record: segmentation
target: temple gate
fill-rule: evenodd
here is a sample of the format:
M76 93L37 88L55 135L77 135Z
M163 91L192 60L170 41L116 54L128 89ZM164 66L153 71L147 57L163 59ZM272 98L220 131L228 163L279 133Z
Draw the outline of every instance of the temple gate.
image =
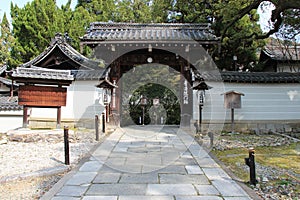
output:
M120 115L122 111L122 83L120 80L124 74L133 69L135 66L153 63L168 66L181 74L180 79L179 95L181 108L181 126L189 126L193 110L192 86L195 79L194 73L198 70L194 65L201 60L199 55L203 49L208 50L214 45L220 44L218 38L212 34L210 27L206 24L148 24L126 23L109 23L97 22L91 24L90 28L87 32L81 39L81 51L85 44L93 49L95 57L106 61L106 70L101 78L108 78L110 82L119 86L112 91L112 99L109 106L112 114L118 120L123 119Z

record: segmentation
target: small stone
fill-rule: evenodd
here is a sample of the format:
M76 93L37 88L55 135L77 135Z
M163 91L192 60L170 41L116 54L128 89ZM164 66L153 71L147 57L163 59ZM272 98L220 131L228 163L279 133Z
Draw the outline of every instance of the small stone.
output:
M7 142L7 139L4 139L0 140L0 145L5 144L7 144L8 140Z
M34 142L34 139L31 137L27 138L24 140L25 143L29 143Z
M270 180L266 177L263 177L262 180L262 182L268 182Z
M9 139L14 142L19 142L23 141L23 138L21 137L14 136Z

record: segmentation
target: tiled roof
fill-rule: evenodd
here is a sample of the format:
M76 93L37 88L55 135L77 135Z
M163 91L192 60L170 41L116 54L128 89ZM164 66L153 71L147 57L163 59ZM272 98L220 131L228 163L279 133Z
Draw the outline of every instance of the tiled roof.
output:
M0 75L4 73L7 69L7 65L4 65L0 67Z
M58 80L65 80L70 81L74 80L73 74L72 76L70 70L55 70L43 68L29 68L19 67L14 70L13 69L12 77L17 78L26 78L39 79Z
M232 73L227 72L223 72L222 75L222 79L226 82L239 82L260 83L300 83L300 73L277 72L230 72Z
M18 104L18 98L17 96L11 97L1 97L0 95L0 111L5 111L18 110L22 110L23 107L19 105Z
M219 81L228 82L249 83L300 83L300 73L278 72L241 72L225 71L227 72L214 73L210 73L204 72L200 74L196 74L196 79L202 78L206 81Z
M29 67L34 66L39 62L45 58L45 57L53 52L55 48L58 48L67 56L73 61L80 65L80 68L87 69L97 69L101 66L104 66L104 61L100 60L98 61L92 60L87 58L81 54L70 45L66 42L65 38L59 33L57 33L55 37L51 42L49 46L38 56L32 60L28 62L21 65L21 67Z
M103 75L103 73L105 69L102 69L98 70L86 70L72 71L73 77L74 75L75 80L99 80Z
M11 80L6 78L0 77L0 82L1 82L6 85L11 86L12 82ZM15 81L13 82L14 86L19 86Z
M188 41L192 40L199 41L218 41L218 39L213 33L211 28L209 24L198 24L164 23L158 24L152 23L148 24L132 23L117 23L95 22L91 23L90 27L85 35L80 39L83 41L93 40L104 41L104 40L109 41L182 41Z
M300 46L286 46L288 47L282 46L275 46L269 45L264 48L263 52L268 56L274 60L281 61L300 61Z

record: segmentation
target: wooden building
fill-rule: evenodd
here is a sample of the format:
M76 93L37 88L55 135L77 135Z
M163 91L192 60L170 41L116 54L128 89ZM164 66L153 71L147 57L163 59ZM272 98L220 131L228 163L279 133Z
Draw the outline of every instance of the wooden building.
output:
M57 34L46 49L40 55L26 63L23 64L12 72L11 76L20 85L19 98L19 104L24 106L24 118L30 109L30 115L28 119L23 119L23 126L49 128L58 127L63 123L69 123L74 124L74 121L79 121L83 118L90 118L90 116L83 116L86 111L87 104L95 104L94 94L89 97L89 90L96 91L95 85L103 72L103 61L98 61L86 58L68 44L65 37L61 34Z
M98 22L92 23L86 34L81 37L81 49L86 45L93 49L93 59L86 58L69 45L63 35L59 34L52 40L48 48L36 58L22 65L12 73L12 77L21 85L49 85L57 87L63 87L67 88L66 105L61 107L61 123L74 123L78 126L92 127L95 114L100 115L105 109L103 96L104 90L96 87L102 79L107 79L111 83L119 87L112 89L107 112L112 122L117 126L121 125L124 118L128 115L127 111L132 94L142 85L152 83L159 84L171 90L176 96L180 104L180 122L182 126L192 126L193 122L199 119L197 92L192 90L192 86L198 81L203 80L212 88L205 92L205 100L203 104L203 130L216 130L215 126L221 128L230 124L230 113L224 107L223 93L233 90L245 94L242 100L242 107L235 112L236 129L251 129L280 130L297 127L300 121L300 88L300 73L278 72L219 72L209 54L212 45L219 45L219 40L212 32L207 24L147 24L125 23L106 23ZM29 119L29 127L54 127L57 122L57 109L32 107ZM155 77L155 73L160 75Z
M262 51L260 57L260 61L264 66L265 71L282 72L300 72L300 46L296 45L292 45L288 46L281 44L281 45L277 43L278 44L268 44Z
M194 74L197 71L198 65L202 65L202 70L216 71L216 66L212 65L209 61L213 62L207 52L211 49L212 45L220 45L219 40L212 32L208 24L150 24L128 23L114 23L94 22L90 27L86 33L81 39L81 47L87 45L94 49L94 55L100 58L105 58L108 71L107 75L110 81L119 87L113 90L111 107L112 113L117 124L122 124L123 114L128 108L130 96L139 85L140 82L146 84L144 74L151 75L150 66L166 66L180 77L177 87L172 88L177 95L181 106L181 125L185 126L189 126L192 118L193 109L192 86L195 78ZM130 86L126 86L126 80L124 83L124 75L132 74L131 80L135 78L135 82ZM138 68L135 66L144 66L142 77L137 77L131 73ZM166 79L162 80L157 79L148 81L160 84L166 84L165 87L170 87Z

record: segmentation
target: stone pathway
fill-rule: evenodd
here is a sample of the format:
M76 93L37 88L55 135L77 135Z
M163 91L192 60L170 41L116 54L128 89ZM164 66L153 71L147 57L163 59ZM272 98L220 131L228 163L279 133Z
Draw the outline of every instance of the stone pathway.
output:
M60 186L56 186L42 197L42 199L63 200L73 199L76 200L128 200L184 200L219 200L223 199L228 200L247 200L251 199L245 191L220 168L220 167L194 139L181 129L173 127L145 126L136 126L119 129L112 134L94 151L89 160L84 163L74 174Z

